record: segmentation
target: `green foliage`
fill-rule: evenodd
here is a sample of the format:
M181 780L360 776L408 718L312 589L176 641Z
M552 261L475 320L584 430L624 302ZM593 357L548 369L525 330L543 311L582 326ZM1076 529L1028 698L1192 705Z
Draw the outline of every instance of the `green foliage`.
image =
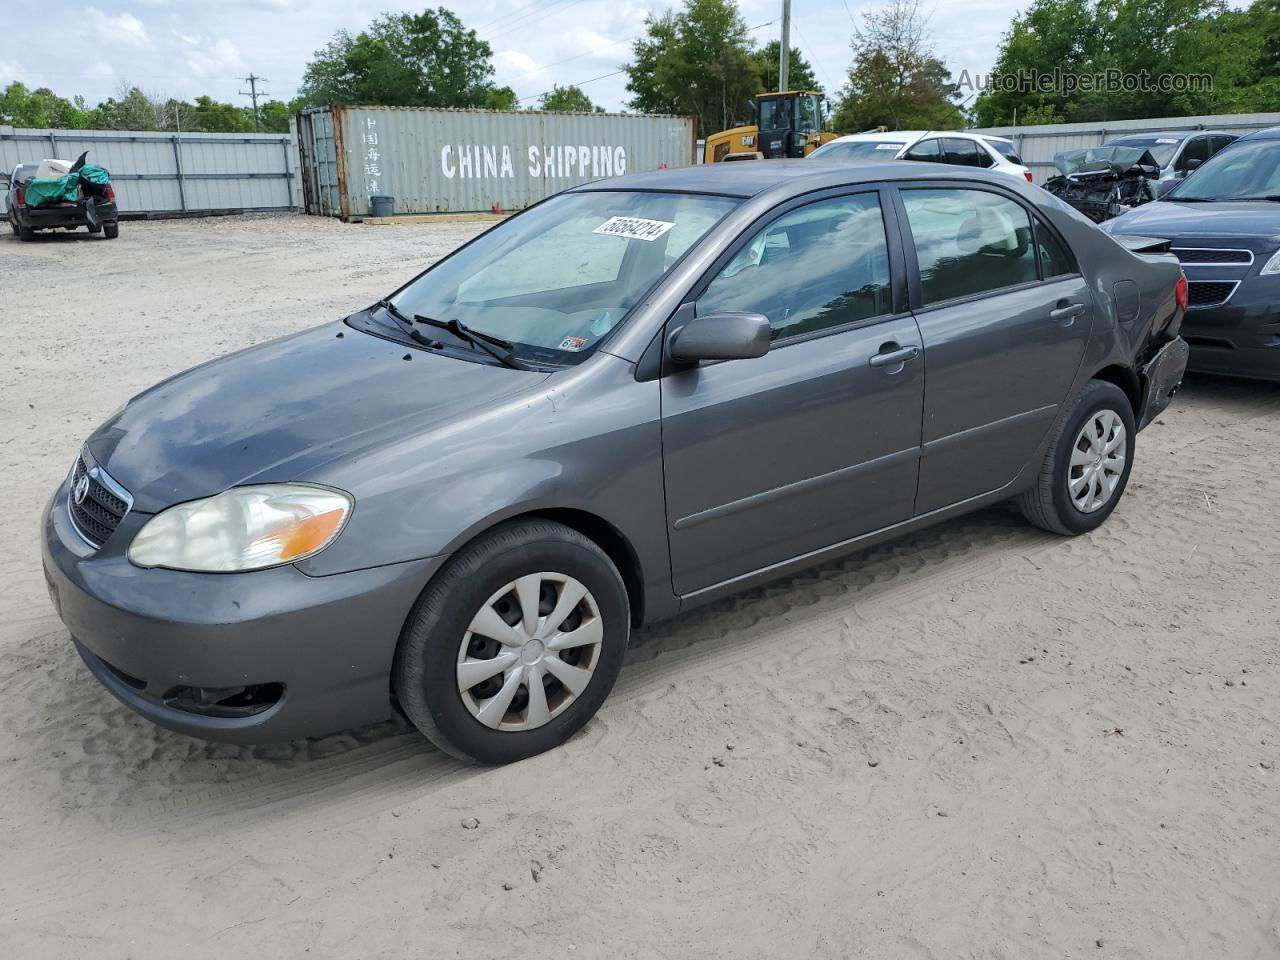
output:
M1222 0L1034 0L1031 6L1013 19L992 72L994 76L1013 76L1059 66L1064 73L1091 77L1110 70L1122 75L1172 76L1201 74L1212 78L1212 89L1087 91L1000 89L989 82L974 104L974 116L979 127L1011 123L1016 109L1018 122L1077 122L1272 110L1280 103L1280 0L1255 0L1247 9L1233 10Z
M753 55L761 80L761 90L766 91L775 91L778 87L780 64L781 42L777 40L772 40L762 48L754 51ZM792 47L790 52L788 87L792 90L823 92L823 88L818 81L811 64L803 56L799 48Z
M514 95L509 98L492 86L491 47L447 9L440 8L416 14L383 14L357 35L340 30L305 69L300 98L305 105L343 104L435 107L439 108L478 107L514 109Z
M45 87L30 92L22 83L14 81L0 95L0 124L31 128L86 129L94 127L95 111L88 109L82 97L70 101L55 94Z
M562 87L558 84L553 86L552 91L542 94L539 100L538 109L546 111L592 113L601 113L605 112L603 107L593 104L588 95L575 85Z
M935 56L927 40L927 23L915 0L896 0L891 6L863 14L863 22L856 30L851 42L853 60L833 118L834 129L843 133L858 132L884 126L890 129L945 129L963 126L963 114L952 100L957 91L946 65Z
M749 104L762 88L759 68L746 26L734 0L686 0L680 12L668 11L660 17L649 16L646 20L646 34L633 44L633 62L623 68L628 75L627 90L633 95L629 106L641 112L670 113L696 116L699 130L706 133L727 129L750 118Z

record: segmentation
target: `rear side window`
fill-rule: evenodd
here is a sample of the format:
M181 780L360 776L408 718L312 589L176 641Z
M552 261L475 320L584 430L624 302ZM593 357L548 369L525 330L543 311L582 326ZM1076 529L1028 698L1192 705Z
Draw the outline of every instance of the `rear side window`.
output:
M1044 279L1075 274L1079 272L1079 268L1072 252L1058 236L1037 218L1035 224L1035 236Z
M725 311L747 311L765 315L771 324L773 340L811 332L890 313L892 305L888 254L884 224L876 192L822 200L790 211L760 230L717 275L696 303L699 316Z
M943 138L943 145L948 163L964 166L985 167L993 165L991 158L973 141L960 138Z
M1014 145L1008 142L996 140L990 140L986 142L1006 159L1012 163L1023 165L1023 162Z
M996 290L1038 280L1030 217L1022 205L990 192L960 188L903 190L902 195L919 267L924 305Z

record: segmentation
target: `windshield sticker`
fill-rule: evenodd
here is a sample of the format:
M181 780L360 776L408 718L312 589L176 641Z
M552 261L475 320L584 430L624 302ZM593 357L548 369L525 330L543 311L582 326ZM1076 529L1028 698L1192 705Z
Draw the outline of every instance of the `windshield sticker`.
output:
M1158 144L1175 144L1179 142L1177 139L1171 138L1158 138L1155 142Z
M593 233L651 242L662 236L674 226L674 222L668 222L630 217L614 216L593 230Z
M875 145L874 149L878 151L888 151L890 150L897 151L903 144L891 143L883 143Z
M576 336L566 336L559 345L559 350L574 352L580 351L584 347L587 342L587 338Z

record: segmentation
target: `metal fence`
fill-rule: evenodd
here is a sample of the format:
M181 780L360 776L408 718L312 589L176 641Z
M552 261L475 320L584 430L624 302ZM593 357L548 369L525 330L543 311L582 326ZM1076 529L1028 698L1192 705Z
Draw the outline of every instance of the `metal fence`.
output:
M73 160L87 149L89 161L109 170L122 216L186 215L295 209L298 204L296 157L289 134L238 134L26 129L0 126L0 169L7 173L20 163L33 163L45 158ZM4 209L0 192L0 212Z
M696 121L693 117L672 116L335 106L307 110L296 117L306 213L360 219L369 213L371 195L394 197L394 213L428 213L519 209L577 183L621 174L692 165L695 151Z
M1241 134L1280 125L1280 113L1255 113L1250 114L1217 115L1078 123L1053 124L1028 127L997 127L973 129L967 132L995 135L1012 139L1018 147L1023 161L1032 171L1037 183L1057 174L1052 158L1062 151L1099 146L1113 138L1132 134L1183 131L1220 130Z

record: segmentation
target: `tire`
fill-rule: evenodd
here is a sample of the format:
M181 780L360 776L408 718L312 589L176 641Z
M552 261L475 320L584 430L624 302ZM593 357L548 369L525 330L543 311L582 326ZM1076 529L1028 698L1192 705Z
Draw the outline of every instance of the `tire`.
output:
M103 224L100 223L95 226L89 226L87 229L90 234L98 234L103 232Z
M101 224L105 239L109 240L117 238L119 233L119 226L118 221L109 221Z
M1136 429L1133 411L1127 395L1118 387L1108 382L1093 380L1084 387L1068 413L1056 427L1035 485L1019 497L1017 504L1029 522L1051 532L1072 536L1089 532L1099 527L1115 508L1126 488L1134 457ZM1114 456L1123 447L1123 463L1117 464ZM1117 425L1125 431L1122 440L1114 430Z
M399 705L416 727L438 747L461 760L500 765L529 757L562 744L587 723L606 698L618 675L629 639L630 617L626 586L612 561L594 542L570 528L549 521L531 520L506 523L460 551L440 571L420 596L403 629L392 669L392 691ZM478 667L465 690L459 675L464 662ZM520 594L537 613L524 618ZM530 680L542 687L543 697L532 696ZM501 659L505 665L497 671L482 664ZM479 626L505 636L491 637L471 628ZM575 644L559 650L555 646L571 635ZM577 585L587 592L575 602ZM559 611L562 600L569 613Z
M17 224L17 232L21 241L30 242L34 240L35 236L35 232L33 228L27 225Z

